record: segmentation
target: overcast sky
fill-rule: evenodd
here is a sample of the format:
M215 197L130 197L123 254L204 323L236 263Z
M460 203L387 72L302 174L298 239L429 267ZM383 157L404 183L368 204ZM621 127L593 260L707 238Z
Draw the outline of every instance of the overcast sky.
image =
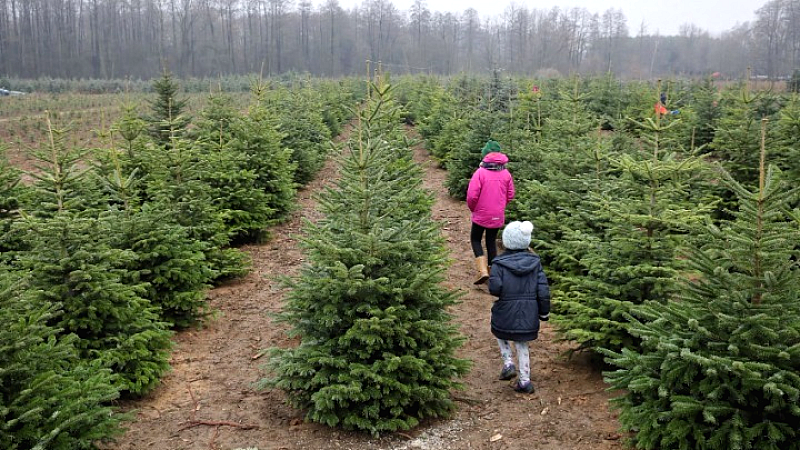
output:
M643 21L646 25L648 33L653 34L657 31L663 35L676 35L682 24L693 23L703 29L715 34L728 30L737 24L754 20L756 10L765 4L769 0L564 0L560 1L550 0L521 1L515 0L515 4L532 9L549 9L555 6L564 9L575 7L585 8L591 12L601 14L609 8L621 9L626 16L631 34L636 36ZM434 11L462 12L471 7L478 11L482 18L501 14L513 0L426 0L427 7ZM393 5L404 12L409 10L414 0L391 0ZM339 0L341 6L346 9L363 4L363 0Z

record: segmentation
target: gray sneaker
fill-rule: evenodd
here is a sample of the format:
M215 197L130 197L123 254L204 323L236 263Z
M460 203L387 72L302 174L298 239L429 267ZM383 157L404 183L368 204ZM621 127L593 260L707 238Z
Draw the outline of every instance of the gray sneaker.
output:
M515 365L511 364L512 365L504 366L503 368L500 374L499 380L510 380L515 377L517 373Z
M514 385L514 390L517 392L523 393L530 394L535 392L535 389L533 385L530 381L524 382L526 383L520 383L519 381Z

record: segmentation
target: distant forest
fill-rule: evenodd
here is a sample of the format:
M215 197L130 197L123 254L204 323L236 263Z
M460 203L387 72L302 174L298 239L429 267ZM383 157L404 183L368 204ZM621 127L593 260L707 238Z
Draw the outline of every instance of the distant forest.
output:
M610 73L624 80L670 76L701 77L718 71L723 78L741 78L750 66L754 76L778 79L788 77L800 64L800 0L773 0L753 13L753 20L714 36L692 24L682 25L677 36L660 36L628 22L621 9L595 13L583 8L539 10L513 4L493 17L481 17L475 9L443 13L430 11L424 0L417 0L408 12L399 10L388 0L366 0L359 6L346 10L335 0L316 6L309 1L269 0L0 0L0 76L24 78L115 78L152 79L165 67L180 77L204 77L261 72L268 76L293 71L328 77L359 75L368 70L366 61L379 62L392 73L426 73L447 75L466 71L476 73L500 70L512 74L539 76Z

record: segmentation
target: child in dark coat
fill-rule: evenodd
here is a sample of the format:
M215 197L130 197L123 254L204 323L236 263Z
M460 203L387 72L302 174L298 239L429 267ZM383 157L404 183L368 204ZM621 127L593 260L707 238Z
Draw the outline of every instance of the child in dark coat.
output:
M498 341L504 365L500 375L500 380L510 380L516 375L517 369L513 362L510 342L513 341L516 348L519 366L519 378L515 386L516 392L531 393L535 391L530 379L529 341L537 339L541 321L549 320L550 304L550 293L547 279L541 264L539 256L528 250L534 225L528 221L520 222L516 221L508 224L502 233L502 241L506 251L494 259L489 280L489 292L498 297L491 309L491 331Z

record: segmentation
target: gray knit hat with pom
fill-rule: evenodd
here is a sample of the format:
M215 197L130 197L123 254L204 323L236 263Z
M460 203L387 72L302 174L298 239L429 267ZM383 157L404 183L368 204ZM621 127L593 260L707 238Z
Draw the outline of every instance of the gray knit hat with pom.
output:
M531 234L534 228L533 224L529 221L515 221L507 224L502 234L502 239L503 245L506 249L515 250L523 250L529 247L531 239Z

